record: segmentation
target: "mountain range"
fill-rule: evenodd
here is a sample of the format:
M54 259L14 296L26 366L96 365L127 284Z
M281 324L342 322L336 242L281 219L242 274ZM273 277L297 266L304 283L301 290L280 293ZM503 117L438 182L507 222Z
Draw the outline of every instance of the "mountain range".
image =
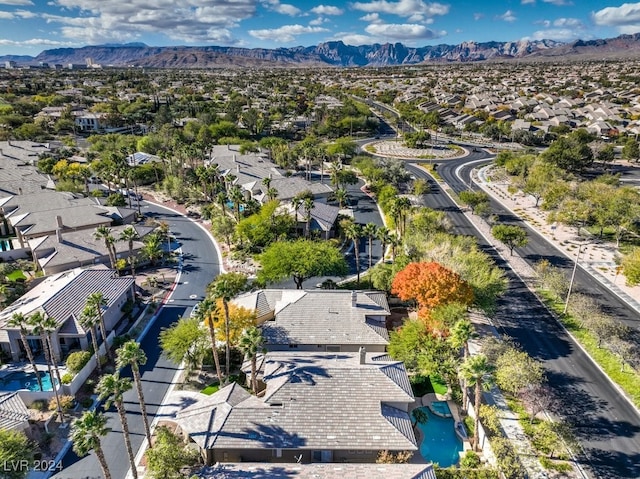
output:
M622 35L614 38L564 43L551 40L525 40L514 42L466 42L456 45L441 45L418 47L409 47L400 43L351 46L339 41L324 42L315 46L270 49L211 46L184 46L154 47L138 43L115 45L86 46L79 48L64 48L45 50L35 57L9 55L0 57L0 62L13 61L18 65L59 64L86 64L90 58L93 64L120 67L128 66L162 68L217 68L240 67L315 67L323 66L350 67L413 65L440 62L474 62L519 60L608 59L640 57L640 32L632 35Z

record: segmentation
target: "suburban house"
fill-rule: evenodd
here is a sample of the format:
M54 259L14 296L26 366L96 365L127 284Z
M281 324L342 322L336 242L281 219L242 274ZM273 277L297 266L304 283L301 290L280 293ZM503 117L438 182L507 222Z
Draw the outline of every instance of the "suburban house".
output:
M0 196L32 193L47 189L55 189L55 185L52 179L37 170L36 165L41 154L52 152L52 144L38 143L27 141L0 141Z
M386 317L391 314L385 293L376 291L310 290L266 289L244 294L233 299L234 303L257 312L257 321L260 326L264 341L265 348L270 351L288 351L294 349L298 351L333 352L357 352L363 346L370 352L385 352L389 341L388 333L385 325Z
M24 402L20 397L18 392L0 392L0 430L23 430L29 427L30 412Z
M103 316L107 333L113 329L122 316L122 307L130 300L134 300L134 279L129 276L119 276L116 271L100 266L87 269L76 269L48 276L12 304L0 312L0 349L11 356L13 361L19 361L25 354L20 338L19 329L6 325L14 314L19 313L27 317L38 311L56 320L57 328L51 335L55 358L59 360L70 351L74 349L88 350L91 333L80 324L80 318L88 296L95 292L101 292L108 303L103 310ZM37 352L43 350L39 336L28 336L33 351Z
M209 469L213 476L207 475L207 478L225 477L224 479L278 478L299 479L331 479L340 478L393 479L436 479L433 464L374 464L356 463L348 464L344 463L338 464L332 463L292 464L240 463L220 463Z
M46 275L61 272L71 269L99 264L110 265L109 253L103 240L94 238L93 231L82 230L78 231L66 231L62 229L55 234L38 237L29 240L28 245L32 252L34 261L37 261L39 267ZM132 227L137 233L140 239L133 241L133 256L138 257L144 245L143 238L156 228L138 224L111 226L111 233L116 240L125 228ZM116 259L127 259L130 253L128 242L124 241L115 241L114 246L116 254Z
M181 410L176 417L177 424L199 447L206 463L226 462L373 463L380 451L414 451L418 449L408 409L415 399L403 363L390 360L385 353L367 353L363 347L358 353L279 352L268 352L262 362L259 377L265 388L254 397L235 382L211 395L196 394L195 403Z

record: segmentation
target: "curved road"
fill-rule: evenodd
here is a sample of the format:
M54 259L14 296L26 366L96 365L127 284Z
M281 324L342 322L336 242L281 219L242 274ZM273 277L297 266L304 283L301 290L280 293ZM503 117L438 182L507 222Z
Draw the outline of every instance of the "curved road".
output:
M505 272L509 280L509 286L505 295L500 299L498 309L493 321L502 332L512 337L531 355L544 363L549 383L560 401L557 413L569 420L586 452L579 459L594 477L624 479L640 478L640 417L636 409L632 407L575 343L520 279L477 231L440 187L436 186L434 194L428 196L428 203L432 208L448 211L457 234L472 234L477 237L480 246L488 252ZM458 192L469 187L469 171L474 165L469 165L462 180L456 176L455 171L460 165L481 159L487 153L477 152L464 159L449 161L440 165L438 172L453 189ZM549 245L544 239L531 234L530 245L521 252L531 262L543 257L548 257L557 264L571 265L571 261ZM428 178L428 174L413 164L406 167L416 176ZM594 282L581 271L580 280L585 288ZM618 304L619 311L626 311L632 322L634 315L622 304ZM600 291L602 297L612 297L608 291Z
M167 222L172 232L181 244L184 261L180 282L176 286L170 301L163 307L155 322L150 328L141 343L148 359L146 365L140 367L142 377L145 400L150 422L157 412L177 370L177 366L161 356L158 338L161 329L169 326L178 319L203 296L206 285L218 275L220 268L218 257L207 233L186 217L162 207L144 202L143 212L148 215ZM107 413L111 432L103 439L102 444L113 479L122 479L126 476L129 466L120 422L113 406ZM70 449L62 460L63 470L52 476L57 479L84 479L103 478L95 453L79 458ZM144 431L135 387L124 396L128 422L134 453L139 449L144 438ZM131 376L130 367L122 371L123 376Z

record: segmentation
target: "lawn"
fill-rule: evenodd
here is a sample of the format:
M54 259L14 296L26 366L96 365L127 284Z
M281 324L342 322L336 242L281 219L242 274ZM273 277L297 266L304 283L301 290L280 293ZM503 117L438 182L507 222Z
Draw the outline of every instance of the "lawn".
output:
M218 391L219 389L219 385L217 382L209 385L202 390L201 389L201 393L206 395L210 395Z
M21 270L17 269L8 274L6 277L8 281L14 282L20 279L22 279L26 280L26 276L24 274Z

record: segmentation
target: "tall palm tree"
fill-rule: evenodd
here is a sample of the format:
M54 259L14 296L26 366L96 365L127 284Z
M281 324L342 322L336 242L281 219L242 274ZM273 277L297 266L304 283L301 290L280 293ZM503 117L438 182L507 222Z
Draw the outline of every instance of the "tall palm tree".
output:
M112 270L115 269L116 261L116 256L114 244L115 244L115 239L110 228L106 226L102 225L102 226L97 227L94 233L94 237L98 240L103 240L108 252L109 257Z
M251 376L250 380L253 393L257 395L257 356L261 349L264 341L260 330L255 326L244 331L240 339L238 346L245 356L251 360Z
M36 376L40 391L43 391L43 387L42 380L36 366L33 354L27 338L27 333L30 331L25 327L29 324L27 318L21 313L14 313L11 318L7 322L7 326L19 328L20 337L27 356Z
M469 386L475 386L475 401L474 405L475 417L475 421L473 443L474 450L478 451L479 441L478 431L479 423L479 415L481 400L481 394L482 390L488 388L493 382L493 375L496 368L489 363L488 359L483 353L469 357L461 366L460 373Z
M279 193L277 189L272 187L268 189L266 195L269 200L272 201L276 199Z
M381 257L384 260L386 252L386 248L390 241L390 230L384 226L378 227L376 237L381 243L381 248L382 252Z
M216 299L207 298L201 302L198 312L198 317L202 318L208 329L214 362L216 369L216 373L220 385L222 385L222 376L216 338L215 319L217 312Z
M226 211L227 193L224 191L219 191L216 196L216 200L220 206L223 215L226 215Z
M344 233L347 239L352 240L354 248L354 256L356 264L357 274L357 283L359 286L360 278L360 267L359 246L360 242L359 241L362 235L362 229L360 225L353 222L349 222L344 229Z
M151 265L155 265L158 260L162 258L164 254L162 248L162 240L159 233L153 233L146 235L143 241L144 244L142 250L141 249L142 256L150 261Z
M292 198L291 203L295 213L295 214L296 236L297 234L298 220L298 213L301 207L303 202L303 198L301 196L297 195Z
M392 233L391 233L389 237L389 243L391 247L392 251L392 262L395 262L397 249L402 243L402 241L398 234Z
M107 335L102 308L108 306L108 299L104 297L103 292L94 292L89 295L85 303L85 307L89 307L94 309L98 316L100 328L107 356L110 362L114 362L113 354L111 351L107 341Z
M247 282L247 278L244 274L231 272L221 274L206 288L213 298L222 300L225 317L225 335L226 339L225 344L226 361L225 363L226 381L228 382L230 371L230 326L229 301L234 297L244 290Z
M105 406L107 409L114 403L122 426L125 444L129 458L133 478L137 479L137 471L134 454L132 449L130 436L124 403L124 394L132 388L131 380L128 378L121 378L118 373L104 375L97 384L96 390L100 399L106 399Z
M106 436L108 432L106 425L107 419L104 414L96 410L83 412L83 415L72 424L70 437L73 444L73 451L80 456L84 456L93 450L98 458L105 479L112 479L105 456L101 446L101 437Z
M371 269L372 267L372 255L373 239L377 237L378 226L373 223L368 223L363 227L362 232L363 236L368 238L368 268Z
M28 319L30 325L32 325L34 334L38 334L40 337L50 378L56 401L57 409L57 413L60 417L62 422L65 420L63 411L61 405L58 389L61 383L60 382L56 385L52 367L55 362L55 360L50 347L50 337L49 326L45 316L42 312L36 311Z
M310 226L311 224L312 210L315 206L313 198L310 196L306 196L303 200L303 205L305 212L306 234L307 238L310 238L311 234Z
M346 205L349 198L349 194L345 188L338 188L335 192L335 196L340 208L342 208Z
M91 338L94 351L96 358L96 364L98 375L102 374L101 358L99 352L99 348L97 340L98 329L99 321L98 314L92 306L86 305L81 313L80 322L83 327L91 329Z
M469 356L469 348L468 344L469 340L473 338L475 334L474 328L471 322L467 319L462 319L464 320L457 321L451 329L449 339L454 348L461 349L463 350L463 362L466 362ZM462 376L462 390L463 394L462 401L462 405L463 411L466 411L467 405L468 387L465 379Z
M128 260L130 265L132 278L133 276L135 280L135 258L133 252L134 241L138 240L140 238L137 232L133 226L128 226L119 234L118 240L121 241L127 242L128 246Z
M124 343L121 347L116 350L116 366L120 369L127 365L131 366L133 376L137 391L144 426L149 448L152 448L151 438L151 434L141 381L141 376L139 366L145 365L147 361L147 357L140 344L133 339Z
M229 194L229 199L233 202L234 206L236 222L240 222L240 208L241 204L245 201L244 195L240 186L235 185L230 188Z

